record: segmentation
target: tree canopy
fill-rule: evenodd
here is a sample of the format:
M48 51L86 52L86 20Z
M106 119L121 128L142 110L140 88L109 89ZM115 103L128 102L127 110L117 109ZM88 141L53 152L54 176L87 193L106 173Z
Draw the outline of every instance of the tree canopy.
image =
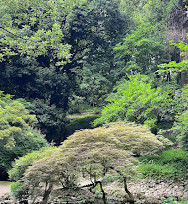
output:
M11 163L14 159L24 155L34 150L37 150L44 146L47 146L47 142L44 138L40 131L34 128L37 122L36 116L30 114L23 104L25 102L22 100L13 100L10 95L4 95L3 92L0 92L0 150L1 148L0 155L0 169L4 172L11 168Z
M129 75L127 80L123 80L116 88L114 92L109 95L107 99L108 104L104 108L102 115L99 119L96 120L96 124L113 122L113 121L121 120L134 122L143 124L147 124L156 133L156 125L164 120L164 116L169 117L170 122L170 116L168 110L168 108L171 102L171 98L169 97L168 92L161 91L159 86L158 88L152 88L152 80L147 77L146 75Z
M100 101L103 100L102 94L107 93L114 84L110 81L114 78L108 72L113 66L112 52L114 44L127 32L129 20L128 16L121 13L119 9L119 3L117 0L109 1L95 1L87 2L83 0L73 1L69 0L47 1L48 0L40 1L33 0L24 3L21 1L0 1L2 25L0 29L1 57L1 71L0 75L3 80L0 83L0 89L8 93L25 98L31 102L31 110L37 117L40 128L47 136L48 141L54 140L58 145L64 138L62 133L65 127L66 122L65 117L72 94L79 92L90 104L92 99L95 105L99 103L94 102L94 95L87 93L96 86L95 80L97 79L98 88L96 87L95 93L99 95ZM85 83L90 77L89 71L84 71L88 69L87 63L91 66L97 61L99 61L96 71L100 73L94 78L93 83L86 87ZM104 84L104 81L111 85L107 88ZM82 80L81 90L79 87L79 80ZM101 85L105 90L100 93ZM107 62L104 67L103 60ZM103 66L103 72L99 71ZM82 72L82 67L86 68ZM115 72L115 68L111 71Z
M82 194L84 192L89 195L89 191L85 191L81 192L79 190L89 187L92 189L99 183L104 200L106 198L106 194L102 186L102 182L104 178L109 172L114 173L118 173L124 180L126 194L127 192L130 199L132 199L132 195L127 188L126 183L127 178L135 176L137 160L133 155L143 155L152 154L158 151L164 147L162 142L144 126L133 124L126 124L121 122L119 123L113 123L109 125L109 127L104 126L90 130L84 130L76 132L65 141L63 143L59 148L51 150L43 153L44 157L41 159L33 160L33 165L27 168L21 181L24 181L22 188L30 199L32 199L34 203L39 201L39 198L42 197L42 203L46 203L48 199L55 199L55 197L61 194L62 196L62 200L65 201L67 197L66 191L72 192L73 191L78 192L83 196L87 196ZM16 174L21 175L17 170L19 164L19 169L25 169L25 165L21 157L15 164L13 169L10 172L13 178L18 178ZM81 185L83 180L90 180L89 184L85 186ZM75 199L69 196L69 201L74 200ZM61 185L61 190L56 187ZM41 185L47 187L41 188ZM25 159L29 158L25 155Z

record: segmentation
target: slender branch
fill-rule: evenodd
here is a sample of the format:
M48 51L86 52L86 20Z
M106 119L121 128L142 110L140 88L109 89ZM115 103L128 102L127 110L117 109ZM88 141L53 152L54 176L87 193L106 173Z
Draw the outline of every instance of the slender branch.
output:
M113 167L108 167L111 169L117 172L123 179L124 185L124 189L127 194L128 194L129 198L129 200L130 204L134 204L135 202L134 201L134 197L132 193L128 190L127 184L127 180L126 176L125 176L118 170ZM127 202L125 200L124 199L123 203Z
M106 194L103 188L102 183L101 181L98 181L98 183L100 186L101 191L103 196L103 200L104 204L107 204Z
M101 181L95 181L94 185L92 182L92 184L88 184L83 186L81 186L81 188L92 187L90 189L92 190L93 189L99 184L101 192L102 192L102 196L103 202L105 204L107 204L106 194L103 188L102 183Z

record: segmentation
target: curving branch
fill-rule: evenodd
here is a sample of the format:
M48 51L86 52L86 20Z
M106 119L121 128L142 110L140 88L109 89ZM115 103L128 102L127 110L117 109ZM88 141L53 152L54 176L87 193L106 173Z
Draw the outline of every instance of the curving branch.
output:
M131 204L132 204L136 203L134 201L134 197L132 193L128 190L127 184L127 180L126 176L125 176L118 170L113 167L108 167L111 169L117 172L123 179L124 185L124 189L127 194L128 194L129 198L128 202ZM123 204L127 203L126 202L126 201L124 198Z

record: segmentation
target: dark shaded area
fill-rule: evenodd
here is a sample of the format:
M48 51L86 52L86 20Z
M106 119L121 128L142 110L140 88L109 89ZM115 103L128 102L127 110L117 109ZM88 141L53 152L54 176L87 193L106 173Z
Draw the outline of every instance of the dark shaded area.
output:
M0 181L7 181L8 179L8 174L3 167L0 166Z
M66 127L66 132L67 132L66 136L68 137L68 136L73 134L76 130L87 129L91 129L95 128L93 124L94 120L100 117L100 115L89 115L91 116L87 116L83 118L78 118L71 121Z

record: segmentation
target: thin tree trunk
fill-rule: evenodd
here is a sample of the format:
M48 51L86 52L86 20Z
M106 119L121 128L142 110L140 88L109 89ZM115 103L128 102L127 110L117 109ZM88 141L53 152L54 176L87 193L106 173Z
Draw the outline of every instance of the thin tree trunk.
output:
M135 202L134 203L134 198L132 194L128 189L127 184L126 177L123 177L124 185L124 189L125 191L128 195L129 196L129 200L130 204L134 204Z
M105 204L109 204L107 203L106 194L103 188L102 183L101 181L97 181L93 184L92 182L92 184L88 184L81 187L82 188L89 187L93 187L91 189L95 188L98 184L100 185L100 189L102 193L103 197L102 195L103 203Z
M114 167L110 167L110 168L118 173L123 179L124 185L124 189L127 194L128 194L129 198L128 202L131 204L134 204L135 203L133 194L128 190L127 183L127 179L126 178L120 171L115 169ZM124 199L122 203L123 204L124 204L128 201Z
M183 70L181 73L181 87L183 87L188 84L188 70ZM182 62L188 59L188 55L184 55L182 56L180 52L180 61ZM188 51L185 52L188 53Z
M181 72L181 87L184 87L187 83L188 85L188 71L186 70L185 70Z
M103 202L105 204L107 204L106 193L105 193L103 188L102 185L101 181L98 181L98 182L100 186L100 187L103 197L102 196Z
M42 200L41 204L47 204L49 196L52 190L53 186L53 184L49 184L49 186L47 190L45 190L45 192L43 196L43 200Z

